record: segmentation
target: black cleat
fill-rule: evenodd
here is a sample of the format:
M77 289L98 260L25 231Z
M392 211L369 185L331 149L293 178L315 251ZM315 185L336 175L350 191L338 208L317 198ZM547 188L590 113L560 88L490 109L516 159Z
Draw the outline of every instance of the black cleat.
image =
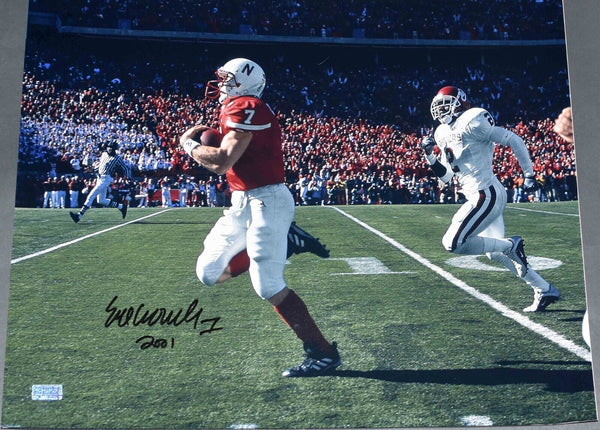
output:
M82 216L78 213L72 212L72 211L68 213L72 219L75 223L78 223L80 221L81 217Z
M312 350L305 345L306 357L300 365L284 370L282 374L283 377L312 377L330 375L342 364L340 356L337 349L337 343L333 342L332 347L333 351L328 355L326 355L317 350Z
M314 237L302 229L294 222L291 223L288 233L288 242L287 257L289 258L291 255L309 252L323 258L329 258L330 252L324 245L319 242L319 239Z
M122 204L122 208L118 210L122 213L122 218L124 219L126 217L128 206L127 202L125 202Z

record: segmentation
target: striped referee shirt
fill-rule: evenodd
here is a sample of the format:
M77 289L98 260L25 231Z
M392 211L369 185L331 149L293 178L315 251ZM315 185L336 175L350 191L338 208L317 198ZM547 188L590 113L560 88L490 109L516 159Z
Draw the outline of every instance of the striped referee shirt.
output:
M102 176L107 175L114 177L115 173L122 173L123 176L130 177L130 169L128 165L124 162L120 156L116 155L110 155L106 152L103 152L100 159L98 169L98 175Z

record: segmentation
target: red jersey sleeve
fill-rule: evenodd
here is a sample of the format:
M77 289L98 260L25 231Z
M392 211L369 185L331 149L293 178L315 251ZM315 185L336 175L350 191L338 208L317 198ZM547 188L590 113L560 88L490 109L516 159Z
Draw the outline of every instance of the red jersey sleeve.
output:
M227 178L232 190L240 190L244 191L267 185L284 182L284 176L283 157L280 126L275 115L267 104L255 97L243 96L227 100L220 113L219 123L223 136L232 130L252 132L253 136L245 152L231 169L226 172Z

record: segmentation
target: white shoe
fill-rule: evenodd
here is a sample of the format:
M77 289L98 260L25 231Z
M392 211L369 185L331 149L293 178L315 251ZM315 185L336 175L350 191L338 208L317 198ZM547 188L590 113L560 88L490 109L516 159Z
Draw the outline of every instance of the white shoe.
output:
M544 292L536 291L534 295L534 300L532 304L528 307L523 309L524 312L540 312L545 310L547 306L559 300L560 296L560 293L554 286L550 285L548 291Z

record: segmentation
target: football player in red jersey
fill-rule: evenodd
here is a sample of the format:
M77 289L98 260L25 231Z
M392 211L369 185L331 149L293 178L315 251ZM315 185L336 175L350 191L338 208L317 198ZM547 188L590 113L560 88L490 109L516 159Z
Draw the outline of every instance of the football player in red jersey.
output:
M284 278L284 269L288 253L288 231L294 215L295 205L292 195L284 183L284 172L281 131L277 118L268 105L260 99L266 84L264 71L256 62L242 58L236 58L229 61L216 71L217 80L209 81L206 90L206 98L218 99L221 106L219 117L219 128L223 138L219 147L206 146L191 138L205 126L193 126L180 137L180 142L186 152L205 168L218 174L225 173L232 192L231 205L213 227L204 241L204 249L197 261L196 272L202 283L210 286L228 279L248 270L254 290L262 298L269 301L277 312L303 343L307 358L302 363L283 372L284 377L318 376L330 373L342 364L336 344L327 341L311 316L304 302L287 284Z

